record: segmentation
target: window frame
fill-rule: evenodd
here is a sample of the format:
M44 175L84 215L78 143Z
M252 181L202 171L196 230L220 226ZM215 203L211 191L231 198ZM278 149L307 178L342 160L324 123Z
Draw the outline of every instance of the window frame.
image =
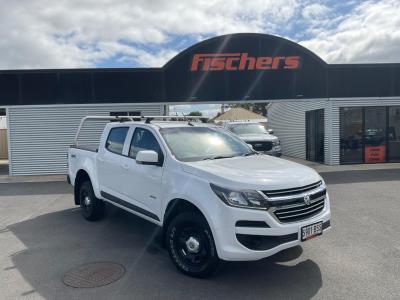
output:
M104 148L105 149L109 152L117 155L124 156L124 149L129 133L130 127L128 126L117 126L110 128L110 129L108 133L107 137L105 141ZM110 150L107 146L108 141L111 134L112 130L116 129L120 129L122 128L126 128L127 130L125 138L122 149L122 152L120 153Z

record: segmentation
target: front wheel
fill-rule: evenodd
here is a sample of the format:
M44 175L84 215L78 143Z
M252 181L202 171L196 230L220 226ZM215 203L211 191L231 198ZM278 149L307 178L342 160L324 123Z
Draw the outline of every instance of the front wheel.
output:
M86 181L82 183L79 192L79 196L81 211L84 218L89 221L95 221L99 220L104 217L105 209L105 205L103 201L97 198L94 193L92 185L90 181Z
M214 273L218 266L220 261L218 257L213 237L210 229L204 217L198 213L186 212L178 215L172 220L168 227L166 234L166 243L169 254L173 262L178 269L185 274L193 277L204 278Z

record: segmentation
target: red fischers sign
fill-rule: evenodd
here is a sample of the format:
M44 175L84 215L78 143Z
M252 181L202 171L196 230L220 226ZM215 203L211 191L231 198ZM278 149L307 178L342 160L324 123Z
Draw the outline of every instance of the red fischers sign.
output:
M248 55L248 53L220 53L214 54L194 54L193 56L190 70L193 72L196 71L232 71L255 70L267 70L290 69L300 69L300 56L265 56L253 57Z

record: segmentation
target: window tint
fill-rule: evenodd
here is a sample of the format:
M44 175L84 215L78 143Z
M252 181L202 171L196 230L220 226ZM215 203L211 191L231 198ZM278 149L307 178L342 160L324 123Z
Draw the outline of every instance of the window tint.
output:
M159 145L158 142L154 136L151 132L145 129L141 128L136 128L131 142L129 154L130 157L135 158L138 152L144 150L152 150L156 152L160 155L162 153Z
M118 127L116 128L112 128L110 131L106 144L106 148L110 151L117 154L122 154L123 150L123 148L126 136L129 128L127 127Z

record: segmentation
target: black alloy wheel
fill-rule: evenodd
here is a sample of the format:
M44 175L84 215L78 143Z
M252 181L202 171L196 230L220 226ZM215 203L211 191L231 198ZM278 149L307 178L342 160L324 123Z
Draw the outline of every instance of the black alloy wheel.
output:
M168 251L172 260L178 269L185 274L194 277L203 278L208 276L215 272L219 264L219 260L211 231L204 217L198 213L186 212L175 217L171 222L168 228L166 238Z

